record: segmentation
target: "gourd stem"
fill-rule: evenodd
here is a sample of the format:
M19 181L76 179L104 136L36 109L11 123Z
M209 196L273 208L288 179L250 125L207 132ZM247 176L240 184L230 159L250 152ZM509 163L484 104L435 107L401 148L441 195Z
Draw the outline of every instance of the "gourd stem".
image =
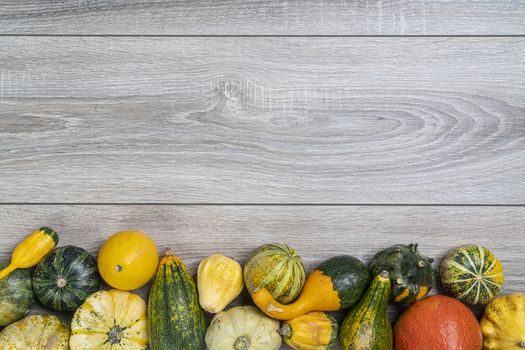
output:
M172 248L166 248L165 253L164 255L166 256L170 256L174 254L173 253L171 249Z
M426 267L425 266L426 264L424 260L420 260L417 262L417 266L420 268Z
M292 332L290 325L287 323L286 323L279 329L278 329L277 333L285 338L291 338Z
M246 350L250 348L250 343L247 337L245 336L241 336L237 338L234 343L234 350Z
M525 341L521 341L519 344L519 346L525 348Z

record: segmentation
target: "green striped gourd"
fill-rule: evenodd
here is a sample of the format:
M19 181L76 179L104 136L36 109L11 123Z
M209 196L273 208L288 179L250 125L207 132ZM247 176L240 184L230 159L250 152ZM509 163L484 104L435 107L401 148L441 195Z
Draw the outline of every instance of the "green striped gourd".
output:
M41 260L35 270L33 277L33 288L38 299L43 305L51 309L61 312L74 311L86 300L86 298L99 289L100 282L95 258L82 248L71 246L64 246L56 249Z
M168 250L160 263L149 295L148 314L150 344L151 350L201 350L205 348L204 340L206 327L204 313L199 303L195 283L181 260Z
M456 298L469 305L487 304L492 298L498 294L504 282L503 267L498 259L494 256L492 252L486 248L478 245L469 244L457 248L451 251L443 261L441 265L441 271L442 283L448 294Z
M6 277L0 280L0 326L6 326L23 318L31 309L34 303L34 297L31 282L31 275L29 271L24 269L19 269L12 272Z
M287 304L295 300L300 293L305 281L305 272L302 260L294 249L284 244L274 243L264 245L255 250L248 258L244 266L244 278L246 286L250 294L252 294L259 289L266 288L279 303Z

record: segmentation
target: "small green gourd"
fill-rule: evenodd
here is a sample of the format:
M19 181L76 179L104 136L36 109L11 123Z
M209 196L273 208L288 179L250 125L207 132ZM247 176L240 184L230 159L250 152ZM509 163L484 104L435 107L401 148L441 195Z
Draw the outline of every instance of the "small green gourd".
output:
M387 317L387 308L390 292L390 281L388 271L383 271L373 279L372 283L363 298L355 308L350 311L342 323L339 335L339 343L342 350L393 350L393 334L391 325Z

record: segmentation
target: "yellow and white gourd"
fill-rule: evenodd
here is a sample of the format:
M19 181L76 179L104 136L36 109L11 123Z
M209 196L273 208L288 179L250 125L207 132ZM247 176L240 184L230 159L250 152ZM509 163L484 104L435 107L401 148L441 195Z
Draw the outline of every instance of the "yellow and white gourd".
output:
M233 259L222 255L213 255L202 260L198 267L197 280L199 299L200 304L205 311L212 313L216 313L220 312L240 294L244 286L243 277L243 273L241 265Z

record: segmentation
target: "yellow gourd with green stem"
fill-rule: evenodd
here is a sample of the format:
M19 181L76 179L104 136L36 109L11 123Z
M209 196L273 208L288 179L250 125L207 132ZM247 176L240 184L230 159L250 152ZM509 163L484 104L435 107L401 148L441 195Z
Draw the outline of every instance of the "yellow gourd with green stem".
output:
M3 279L16 269L23 268L29 268L37 265L44 256L52 250L54 249L58 242L59 238L57 233L49 227L42 227L25 238L13 251L10 264L4 269L0 271L0 279Z

